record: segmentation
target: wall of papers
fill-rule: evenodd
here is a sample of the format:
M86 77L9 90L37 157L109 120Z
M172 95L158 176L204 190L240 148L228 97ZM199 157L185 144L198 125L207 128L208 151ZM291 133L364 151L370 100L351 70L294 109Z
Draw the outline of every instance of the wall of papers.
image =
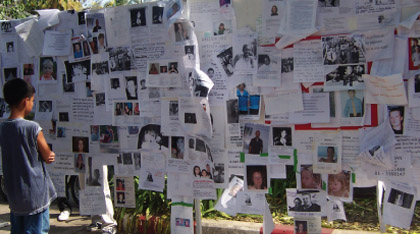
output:
M64 194L63 175L83 175L83 194L80 207L89 214L100 213L104 205L97 198L102 197L101 169L103 165L113 165L116 174L115 207L135 207L133 176L140 176L139 189L163 192L167 177L167 196L177 204L172 209L171 225L174 233L192 233L192 210L189 205L193 199L216 199L216 188L226 188L215 208L230 215L241 213L264 215L264 229L268 234L273 225L265 196L269 191L271 179L286 179L286 165L294 165L298 187L287 189L288 214L295 217L296 231L320 232L320 216L327 216L329 220L346 220L343 202L353 201L353 187L381 186L386 192L378 195L379 201L383 199L380 222L409 229L418 193L420 161L420 40L419 1L409 0L323 0L197 1L171 0L81 12L50 10L38 10L39 16L0 22L1 84L18 77L29 82L37 89L33 118L42 125L48 142L57 156L56 162L48 168L60 193ZM0 119L7 119L10 110L0 94Z

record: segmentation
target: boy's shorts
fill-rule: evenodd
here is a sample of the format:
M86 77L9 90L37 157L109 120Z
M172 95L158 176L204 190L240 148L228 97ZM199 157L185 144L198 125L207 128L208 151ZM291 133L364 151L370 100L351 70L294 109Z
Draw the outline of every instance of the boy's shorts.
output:
M32 233L38 233L47 234L49 230L50 226L49 221L49 208L47 208L47 209L40 213L33 215L14 215L11 211L10 215L11 227L11 234Z

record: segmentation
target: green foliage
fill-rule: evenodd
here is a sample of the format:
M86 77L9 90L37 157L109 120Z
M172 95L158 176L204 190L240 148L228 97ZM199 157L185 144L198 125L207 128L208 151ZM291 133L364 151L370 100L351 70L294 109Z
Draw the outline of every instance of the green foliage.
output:
M73 10L79 11L83 9L80 1L74 0L2 0L0 3L0 20L7 20L24 18L29 16L35 14L34 10L45 9Z
M134 232L131 233L137 233L140 222L145 229L149 228L153 228L153 230L161 230L157 233L169 233L170 227L170 220L169 216L171 208L170 207L170 201L166 197L167 180L165 183L164 193L138 189L139 185L139 177L134 177L135 186L136 208L132 209L126 208L116 208L115 216L118 223L123 224L125 220L129 219L131 224L124 225L128 230L123 229L126 233L130 230ZM139 219L140 216L143 216L147 219L140 221ZM158 216L160 218L155 218Z
M291 166L286 166L287 172L286 179L272 179L271 182L272 194L270 196L275 197L286 200L286 188L296 188L296 173Z
M9 20L13 19L24 18L30 16L30 13L25 10L25 5L21 2L17 2L13 0L2 0L4 1L0 1L0 20Z
M129 1L127 0L115 0L115 5L118 6L127 5Z

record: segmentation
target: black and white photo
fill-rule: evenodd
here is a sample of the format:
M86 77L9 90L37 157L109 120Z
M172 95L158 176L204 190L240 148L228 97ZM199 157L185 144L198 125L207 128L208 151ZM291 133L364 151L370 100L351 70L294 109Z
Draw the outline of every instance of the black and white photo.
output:
M131 23L131 27L145 26L146 24L146 14L145 12L146 8L139 8L135 9L131 9L130 11Z
M127 100L137 100L138 98L137 89L138 91L137 78L136 76L127 76L125 77L126 85L126 96Z
M179 109L179 105L178 101L170 101L169 104L169 116L178 116Z
M388 203L390 203L399 206L403 208L410 209L412 205L414 197L414 195L412 194L406 193L394 188L392 188L390 192L390 194L388 198Z
M160 24L162 23L162 19L164 8L164 7L157 6L153 6L152 8L152 12L153 24Z
M292 146L292 131L291 127L273 127L272 129L273 145L276 146Z
M118 47L116 48L110 48L108 52L109 52L109 63L110 69L112 72L119 71L123 71L130 70L131 68L131 54L130 47Z
M46 101L40 100L39 103L39 112L52 112L53 107L52 106L52 101Z
M353 34L354 35L338 36L328 36L322 38L323 50L324 65L343 64L355 64L362 63L366 62L365 51L364 39L363 35Z
M225 73L228 77L232 76L234 73L233 60L233 56L232 47L229 48L224 50L220 53L217 56L218 59Z
M238 99L231 99L226 101L226 105L227 123L230 124L235 123L239 123L238 103Z
M187 124L197 124L197 120L196 115L195 113L184 113L184 122Z
M18 78L17 73L18 73L18 69L14 67L15 68L4 68L3 70L3 74L4 82L6 82L12 79Z
M340 65L335 69L327 74L325 78L325 86L327 91L327 87L330 90L357 89L364 89L364 82L361 75L365 74L366 69L364 64L359 64L357 65Z

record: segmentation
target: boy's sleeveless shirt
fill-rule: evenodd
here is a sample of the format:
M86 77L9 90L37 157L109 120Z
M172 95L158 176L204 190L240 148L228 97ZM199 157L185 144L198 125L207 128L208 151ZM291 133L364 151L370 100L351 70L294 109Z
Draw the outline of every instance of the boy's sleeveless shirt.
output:
M48 208L51 202L55 199L57 195L43 161L37 150L37 138L39 133L42 129L38 123L19 118L5 121L0 125L0 144L2 152L2 162L4 177L5 192L8 198L11 211L16 215L29 215L36 214L43 211Z

